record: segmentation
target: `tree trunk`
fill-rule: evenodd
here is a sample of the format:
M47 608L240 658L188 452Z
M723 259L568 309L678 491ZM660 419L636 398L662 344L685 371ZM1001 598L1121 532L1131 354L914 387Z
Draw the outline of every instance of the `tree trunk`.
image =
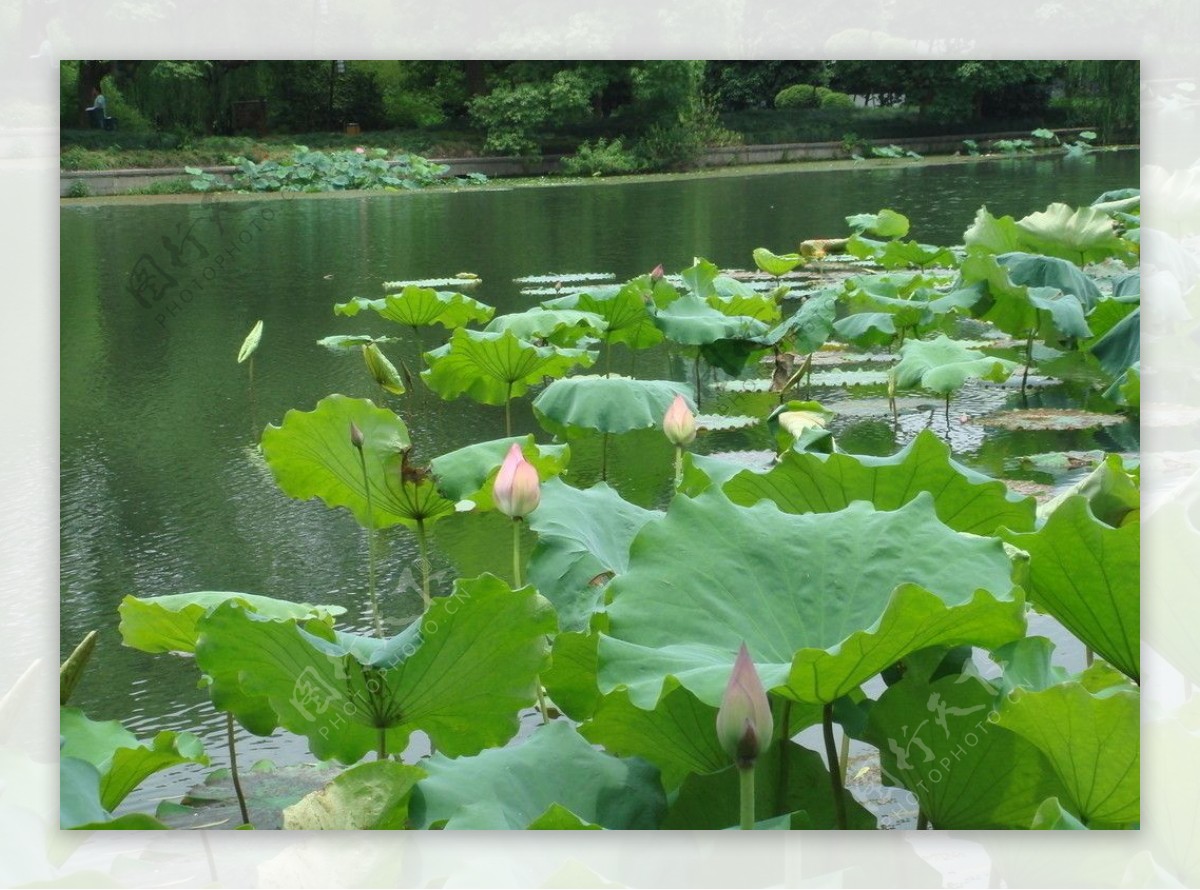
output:
M484 60L466 60L464 64L468 96L472 97L483 94L486 90L486 84L484 64Z

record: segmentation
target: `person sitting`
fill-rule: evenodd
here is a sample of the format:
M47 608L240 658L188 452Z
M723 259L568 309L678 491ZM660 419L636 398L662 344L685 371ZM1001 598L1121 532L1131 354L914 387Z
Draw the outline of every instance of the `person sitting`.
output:
M106 109L106 100L99 88L93 87L92 92L93 104L86 109L92 128L102 128L106 130L115 130L115 119L107 116Z

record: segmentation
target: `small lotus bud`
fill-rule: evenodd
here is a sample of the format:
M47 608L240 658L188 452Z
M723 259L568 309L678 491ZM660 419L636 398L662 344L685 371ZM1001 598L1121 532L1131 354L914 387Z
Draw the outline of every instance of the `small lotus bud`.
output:
M674 401L666 413L663 423L663 430L668 439L678 447L685 447L695 440L696 432L695 417L682 395L677 395Z
M519 444L514 442L501 466L493 487L493 498L496 508L505 515L516 519L524 517L536 509L540 501L540 480L536 468L525 459Z
M770 743L774 727L768 698L744 642L736 658L732 673L716 718L717 737L723 748L741 769L749 769Z
M350 442L355 448L361 451L364 443L364 435L362 431L354 421L350 421Z
M650 275L652 282L656 283L664 277L664 269L662 264L660 263L651 270Z

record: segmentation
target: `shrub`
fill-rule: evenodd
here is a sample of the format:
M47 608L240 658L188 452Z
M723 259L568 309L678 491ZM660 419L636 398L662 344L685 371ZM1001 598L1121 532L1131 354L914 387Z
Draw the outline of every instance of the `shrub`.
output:
M153 126L133 105L125 99L111 76L105 76L101 82L101 91L106 101L106 115L117 120L118 130L122 133L148 133L153 131Z
M778 93L775 98L775 107L780 109L789 108L817 108L821 105L818 95L819 90L827 90L823 87L819 88L809 84L797 84L785 88Z
M87 183L82 180L76 180L71 186L67 193L67 197L74 198L84 198L89 197L91 193Z
M600 138L594 144L586 141L580 144L575 154L564 158L562 164L564 172L573 176L595 176L634 173L640 168L640 163L634 155L625 149L620 137L610 141Z
M853 108L855 105L853 98L847 94L835 91L825 87L815 87L815 94L817 102L820 108Z

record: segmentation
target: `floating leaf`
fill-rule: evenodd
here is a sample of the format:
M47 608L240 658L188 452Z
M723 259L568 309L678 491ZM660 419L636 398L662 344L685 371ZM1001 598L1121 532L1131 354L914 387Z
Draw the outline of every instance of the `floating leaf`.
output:
M724 431L745 429L760 423L760 418L749 416L735 416L708 414L695 415L695 423L698 430L709 431Z
M238 353L237 362L242 363L252 355L256 351L261 339L263 328L263 321L259 320L251 330L245 339Z
M1140 601L1139 584L1140 524L1135 521L1116 529L1095 519L1084 496L1077 495L1067 498L1035 533L1006 533L1003 538L1029 554L1029 600L1053 616L1095 652L1137 682L1139 678Z
M492 405L503 405L511 398L522 395L529 387L542 382L544 377L559 378L577 366L591 366L595 355L585 350L535 346L514 336L511 332L487 333L459 328L452 336L449 343L424 355L429 367L421 375L434 391L447 400L466 394L476 401Z
M515 283L530 284L547 283L552 284L556 282L569 283L609 280L615 278L615 274L610 272L599 272L595 273L553 273L525 276L513 279Z
M1123 423L1126 419L1122 415L1103 414L1073 409L1027 409L1023 410L1002 411L976 418L974 422L987 427L1021 430L1076 430Z
M897 389L919 387L935 393L946 395L958 389L969 379L984 379L999 383L1008 378L1017 367L1015 362L987 355L982 352L966 348L942 334L933 340L909 340L901 349L899 363L892 369Z
M888 374L884 371L856 369L852 370L838 369L818 372L813 374L810 381L813 386L834 387L887 386Z
M196 656L199 667L214 676L214 687L235 683L243 694L267 697L283 728L306 737L315 756L351 764L378 747L382 730L389 751L404 751L412 730L425 730L439 750L457 757L507 742L518 730L518 711L535 701L535 677L544 667L548 648L546 635L556 629L552 607L529 586L515 591L492 575L456 582L453 595L437 599L421 618L398 635L387 639L332 632L318 625L306 631L293 622L267 621L230 600L202 619ZM227 664L239 667L234 676L221 670Z
M1094 693L1086 687L1086 674L1078 679L1039 691L1014 690L1000 710L997 724L1027 739L1045 754L1065 789L1064 799L1089 827L1118 827L1140 820L1139 693L1132 687L1110 687Z
M641 380L620 376L578 375L552 382L533 402L533 412L542 426L557 437L564 438L584 430L618 434L634 430L661 427L665 414L677 396L682 395L692 411L691 387L671 381Z
M1010 566L999 541L958 534L935 519L932 495L922 493L897 511L877 511L860 501L834 514L786 515L769 502L740 508L716 492L706 491L695 498L675 497L665 517L647 522L633 542L628 570L608 586L607 630L599 640L599 682L603 693L624 685L634 706L653 709L668 676L674 676L704 703L718 704L739 646L745 640L766 688L801 702L833 702L910 652L936 645L998 646L1024 633L1023 601L1010 581Z
M323 788L311 793L283 810L283 828L290 830L382 830L406 828L409 800L415 784L427 774L420 768L385 760L359 764L343 772Z
M894 510L912 501L922 492L933 492L933 501L939 520L957 531L980 535L994 535L1000 527L1032 531L1035 517L1033 499L1012 494L1003 483L961 465L951 458L949 446L934 433L925 429L896 454L889 457L858 456L842 454L823 455L795 452L784 453L777 466L765 473L741 472L724 485L724 492L734 503L750 506L766 499L788 513L829 512L843 509L855 501L867 500L880 510Z
M448 329L456 329L473 322L484 323L492 319L495 309L460 293L436 290L409 284L396 294L390 294L383 299L375 300L356 298L348 302L334 305L335 314L353 317L365 310L373 311L388 320L411 327L440 325Z
M383 282L382 287L385 291L398 290L411 286L426 288L433 288L451 286L463 289L469 289L474 288L482 284L482 279L470 273L464 273L451 277L388 281Z
M333 351L346 351L373 344L396 342L396 338L388 337L375 337L368 335L333 335L318 340L317 344Z
M634 505L624 500L604 482L582 491L555 480L543 484L541 504L526 520L539 538L528 565L528 580L556 607L561 630L585 630L592 615L602 605L605 585L610 578L627 570L630 543L644 524L661 513Z
M716 381L713 385L714 390L735 393L763 393L771 391L772 380L768 378L758 378L760 379L737 380L724 380Z
M622 760L596 750L566 722L556 721L538 728L521 746L485 751L475 756L450 759L440 752L422 764L429 776L418 783L409 809L415 828L476 829L526 829L536 822L545 827L555 805L584 822L610 829L656 829L666 809L656 769L637 759Z
M341 606L297 603L259 595L234 592L212 592L203 591L152 597L125 596L118 607L120 618L119 630L124 645L149 653L175 652L194 653L199 621L206 613L227 600L236 600L247 609L274 620L322 620L332 628L335 617L347 611Z

